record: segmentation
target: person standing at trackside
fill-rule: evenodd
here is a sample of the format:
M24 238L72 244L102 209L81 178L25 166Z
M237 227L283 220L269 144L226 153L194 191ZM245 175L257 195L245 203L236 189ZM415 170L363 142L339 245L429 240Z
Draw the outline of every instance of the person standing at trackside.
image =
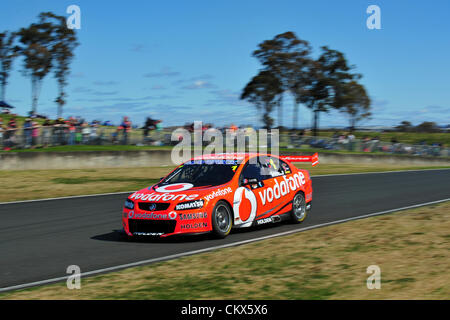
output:
M89 142L90 133L91 133L90 127L88 123L87 122L83 122L82 127L81 134L82 132L82 144L88 144Z
M25 141L24 142L24 148L30 148L32 144L32 122L30 118L26 118L24 123L23 126L23 133Z
M90 140L90 144L94 144L94 145L98 144L98 126L97 121L94 120L91 124Z
M53 144L56 145L63 145L64 143L64 122L62 118L59 118L55 120L53 126Z
M76 132L76 120L72 117L70 117L68 122L68 126L69 136L68 143L69 145L73 145L75 144Z
M3 137L5 129L4 130L3 124L3 120L0 116L0 146L3 145Z
M121 125L123 131L122 134L122 144L127 145L128 143L128 137L131 130L131 122L127 116L124 116L123 121Z
M157 120L150 118L152 117L147 117L146 121L142 129L143 129L143 144L148 144L150 140L149 135L150 132L154 130L159 131L163 130L162 129L161 124L162 120Z
M355 140L355 134L354 136L353 131L350 131L348 135L348 149L349 151L353 151Z
M42 144L44 148L48 147L50 145L51 141L52 129L52 125L49 119L46 119L43 124L42 127Z
M9 150L14 146L15 142L15 133L18 128L14 117L9 120L9 121L4 134L4 150L8 151Z
M143 138L142 142L143 144L147 144L149 137L148 138L149 133L152 129L153 123L153 119L152 119L149 117L147 117L146 121L143 127L142 126L143 132Z
M34 121L32 121L32 127L31 138L32 136L31 144L31 148L34 149L38 143L39 131L40 126L38 122Z

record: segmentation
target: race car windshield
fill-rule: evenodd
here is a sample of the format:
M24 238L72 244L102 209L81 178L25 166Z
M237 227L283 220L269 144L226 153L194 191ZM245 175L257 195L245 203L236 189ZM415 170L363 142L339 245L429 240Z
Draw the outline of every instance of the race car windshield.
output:
M223 184L231 180L235 173L240 163L235 160L193 160L185 163L179 167L157 185L160 186L177 183L191 183L194 187L209 186L214 186Z

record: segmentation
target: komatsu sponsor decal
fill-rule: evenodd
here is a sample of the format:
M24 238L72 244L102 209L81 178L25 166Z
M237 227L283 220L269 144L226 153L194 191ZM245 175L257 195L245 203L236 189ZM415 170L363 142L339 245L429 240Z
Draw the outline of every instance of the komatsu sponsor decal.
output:
M211 200L219 196L223 196L228 194L232 192L232 188L231 187L227 187L227 188L216 190L218 191L213 191L213 192L206 196L205 197L206 200Z
M177 204L175 208L175 210L187 210L191 209L202 208L204 204L204 201L202 200L196 200L196 201L181 203Z
M128 199L132 199L144 201L161 201L165 202L170 201L176 201L174 200L180 201L187 200L187 201L196 199L199 195L197 194L188 195L184 194L173 194L165 193L165 194L150 192L152 193L144 193L134 192Z
M260 198L263 205L271 202L275 199L279 199L281 197L286 195L292 191L294 191L298 189L305 184L305 177L303 173L300 172L295 174L288 178L285 176L283 176L283 180L279 182L279 179L275 179L275 184L273 187L269 187L260 192L259 193Z
M208 217L208 214L205 212L198 212L200 213L195 213L179 214L179 219L182 220L188 220L203 219Z

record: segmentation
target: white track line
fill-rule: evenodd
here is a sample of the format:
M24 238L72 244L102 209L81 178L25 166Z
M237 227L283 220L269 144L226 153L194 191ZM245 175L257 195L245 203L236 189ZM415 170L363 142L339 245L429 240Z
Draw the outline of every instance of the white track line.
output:
M77 198L90 197L103 196L124 194L131 193L135 192L135 190L131 191L127 191L109 193L93 194L88 195L68 196L62 197L48 198L28 200L17 201L7 202L0 202L0 205L15 204L34 202L45 201L60 200ZM310 177L316 178L334 176L359 175L370 174L398 173L407 172L421 172L425 171L446 170L450 170L450 168L438 168L436 169L421 169L390 171L383 171L369 172L353 173L331 174L317 175L313 175Z
M385 214L419 207L443 202L450 201L450 198L445 199L408 206L374 213L343 219L311 226L260 237L217 246L196 250L186 252L162 257L145 260L101 269L91 271L79 274L81 277L94 275L123 269L148 264L174 259L186 256L198 254L241 245L287 235L322 227L341 223ZM66 276L13 286L2 288L0 288L0 292L15 290L35 286L42 285L67 280L71 275Z

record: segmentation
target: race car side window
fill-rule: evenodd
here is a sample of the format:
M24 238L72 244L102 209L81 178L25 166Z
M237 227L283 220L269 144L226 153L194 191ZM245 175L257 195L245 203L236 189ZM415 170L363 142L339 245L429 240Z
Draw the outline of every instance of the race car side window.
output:
M268 157L262 156L256 159L256 163L250 162L247 163L242 172L240 178L240 184L243 179L256 179L259 181L270 179L274 177L270 169L267 165L269 162Z
M244 179L256 179L259 181L265 180L263 179L265 178L262 174L262 168L260 164L259 163L255 164L248 163L244 169L243 170L240 178L241 182Z
M278 158L265 156L261 158L261 162L263 173L268 178L272 178L286 174L285 173L285 171Z
M279 161L280 166L282 169L284 173L285 174L290 174L292 172L290 166L284 161L280 159L276 159Z

